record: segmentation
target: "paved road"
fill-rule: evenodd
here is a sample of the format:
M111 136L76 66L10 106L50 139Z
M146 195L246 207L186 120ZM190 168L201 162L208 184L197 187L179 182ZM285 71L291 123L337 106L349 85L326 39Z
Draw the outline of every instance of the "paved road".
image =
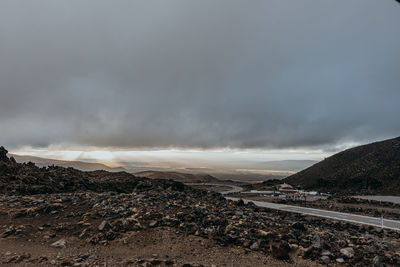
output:
M354 223L373 226L378 227L382 227L382 219L374 217L352 214L332 211L324 210L295 206L280 204L273 203L261 201L255 201L249 200L249 202L253 202L256 206L285 211L320 217L338 220ZM387 219L383 219L383 228L385 228L400 231L400 221L391 220ZM228 197L227 199L236 201L240 199Z
M207 183L188 183L185 185L200 186L204 185L207 186L212 186L227 187L231 187L231 190L220 192L218 192L224 195L232 193L235 193L243 191L243 188L238 186L225 184L221 184Z

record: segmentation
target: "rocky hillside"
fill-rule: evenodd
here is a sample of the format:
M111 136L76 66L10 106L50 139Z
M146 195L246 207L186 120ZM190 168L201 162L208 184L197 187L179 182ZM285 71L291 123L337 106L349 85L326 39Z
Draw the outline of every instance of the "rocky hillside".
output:
M40 167L31 162L25 163L17 163L13 157L8 158L6 149L0 146L0 193L26 195L52 193L92 191L96 192L113 191L119 193L126 193L131 192L136 188L150 188L156 186L161 186L165 188L170 186L181 187L184 185L165 180L149 181L148 179L140 178L125 172L117 172L97 171L85 172L70 167L66 168L58 166Z
M139 172L134 174L139 177L144 177L152 179L172 179L172 180L184 183L195 183L212 182L216 182L220 181L216 178L210 175L204 174L194 174L188 173L172 172L150 171L142 171L144 172Z
M0 265L9 266L291 266L314 266L318 264L341 263L353 266L384 266L399 266L400 233L375 228L259 208L241 201L235 202L225 199L222 195L192 188L170 180L155 180L136 177L128 173L84 172L69 168L56 167L40 168L32 164L17 164L13 158L7 158L7 151L1 147L0 160Z
M334 155L308 168L285 179L284 181L293 185L297 185L305 189L311 189L315 190L346 194L371 194L394 195L400 195L400 137L396 138L364 145L349 149Z

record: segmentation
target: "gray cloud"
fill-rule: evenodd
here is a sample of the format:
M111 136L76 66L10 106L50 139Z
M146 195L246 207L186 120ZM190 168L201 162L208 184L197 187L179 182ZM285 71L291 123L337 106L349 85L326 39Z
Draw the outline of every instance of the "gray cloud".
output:
M233 147L237 148L270 147L330 147L340 142L372 140L399 135L400 65L400 9L395 1L358 0L342 1L301 0L295 1L125 1L10 1L0 2L0 112L1 144L13 147L25 145L46 146L53 144L73 144L130 148L137 147Z

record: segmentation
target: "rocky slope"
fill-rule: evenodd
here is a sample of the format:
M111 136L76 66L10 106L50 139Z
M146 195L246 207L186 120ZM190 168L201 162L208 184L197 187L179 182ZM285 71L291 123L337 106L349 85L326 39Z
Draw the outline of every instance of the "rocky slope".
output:
M242 201L234 202L225 199L222 195L192 188L171 180L150 180L125 173L83 172L68 168L39 168L31 164L19 164L8 158L4 149L0 155L0 262L7 266L13 265L30 266L99 266L211 266L215 263L224 266L283 266L289 264L301 266L342 263L348 265L364 266L374 264L378 266L400 264L400 233L362 226L276 211L260 209L250 204L246 205ZM150 254L144 247L150 246L159 252ZM234 255L223 261L219 253ZM197 253L204 256L196 258ZM279 264L278 260L287 261Z
M392 139L365 145L349 149L334 155L312 166L285 179L284 181L293 185L297 185L305 189L309 189L323 191L346 194L371 194L400 195L400 137Z
M119 193L127 193L131 192L136 188L144 188L156 186L161 186L164 188L171 186L182 187L182 184L173 183L172 181L155 181L151 182L147 179L139 178L125 172L115 172L99 171L85 172L77 170L73 168L67 168L56 166L44 167L40 168L30 162L21 164L16 162L13 157L7 158L7 151L2 147L0 147L0 193L26 195L39 194L68 192L91 191L96 192L113 191Z

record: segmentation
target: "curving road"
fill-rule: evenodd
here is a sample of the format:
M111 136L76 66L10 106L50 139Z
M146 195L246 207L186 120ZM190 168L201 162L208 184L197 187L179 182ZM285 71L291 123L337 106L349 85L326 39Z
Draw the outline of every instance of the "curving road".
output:
M320 217L337 220L344 221L357 224L368 225L376 227L380 227L393 230L400 231L400 221L392 220L381 218L366 216L340 212L317 209L282 204L278 204L269 202L248 200L257 206L267 208L284 211ZM219 184L205 183L193 183L188 185L195 185L218 186L226 186L231 187L231 190L220 192L221 194L226 195L231 193L235 193L243 191L243 188L238 186L232 185ZM226 197L226 199L236 201L240 198Z
M316 209L297 206L293 206L289 205L272 203L269 202L249 200L249 202L253 202L257 206L262 207L284 211L298 213L305 215L309 215L331 219L344 221L352 223L367 225L400 231L400 221L385 219L374 217L332 211ZM239 198L226 197L226 198L238 202Z
M237 193L243 191L243 188L238 186L225 184L221 184L207 183L186 183L186 185L199 186L203 185L208 186L212 186L227 187L231 187L231 190L220 192L218 192L222 194L223 195L224 195L232 193Z

